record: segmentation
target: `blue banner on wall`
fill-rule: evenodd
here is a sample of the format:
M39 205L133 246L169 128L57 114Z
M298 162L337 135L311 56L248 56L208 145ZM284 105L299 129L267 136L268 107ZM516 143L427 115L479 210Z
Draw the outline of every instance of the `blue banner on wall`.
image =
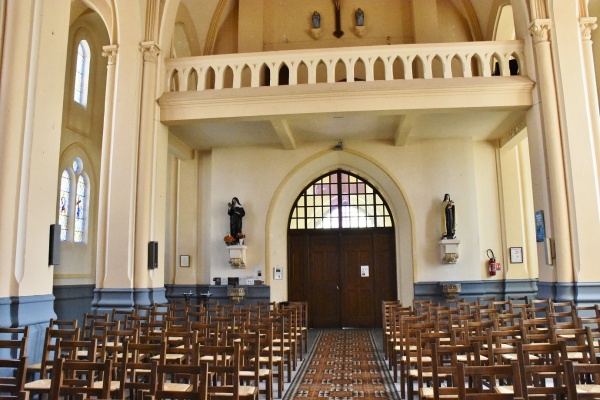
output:
M535 212L536 235L536 241L539 242L543 242L545 239L545 229L543 211L541 210Z

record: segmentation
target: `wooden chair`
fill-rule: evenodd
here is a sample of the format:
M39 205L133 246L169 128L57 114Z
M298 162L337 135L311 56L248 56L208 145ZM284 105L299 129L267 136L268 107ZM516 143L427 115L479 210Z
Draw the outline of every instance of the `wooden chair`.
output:
M401 358L400 383L401 386L407 385L408 398L412 398L413 387L415 380L417 380L420 369L431 363L431 359L429 355L423 355L422 353L427 351L427 349L422 349L422 337L421 332L433 332L435 327L435 322L419 322L415 323L408 323L405 328L407 333L404 336L404 350ZM418 359L421 355L421 360Z
M432 381L433 377L432 350L434 347L451 344L455 338L453 332L432 332L416 330L415 344L415 353L414 362L415 368L412 367L412 361L413 357L408 357L408 366L407 387L408 399L413 399L414 395L414 383L417 383L416 392L420 395L427 382ZM443 376L438 376L438 380L448 378Z
M294 306L299 308L299 320L300 322L299 329L301 333L302 342L304 347L304 353L308 353L308 330L309 332L308 323L308 301L290 301L289 304L290 306Z
M54 359L59 358L60 350L60 340L74 341L79 339L79 328L73 329L52 329L48 327L46 330L42 351L42 362L27 366L27 375L32 377L31 381L26 382L25 389L33 395L38 394L45 394L49 393L51 386L51 381L50 374L54 366ZM38 379L35 379L35 374L39 374Z
M600 364L593 364L577 363L570 360L565 360L565 374L568 396L568 400L577 399L596 399L600 398Z
M0 358L0 395L13 396L16 398L24 391L27 365L27 356L21 355L18 359L6 358Z
M27 356L27 346L29 335L29 327L19 328L4 328L0 327L0 358L18 359L23 356Z
M259 358L259 363L262 368L271 370L273 378L277 380L278 399L282 397L284 386L284 368L285 370L283 359L280 355L275 354L273 350L273 326L269 321L267 323L255 324L247 324L246 327L247 331L252 332L260 331L261 336L261 350Z
M412 315L414 316L401 315L399 323L400 327L399 332L400 337L396 344L392 350L392 359L389 360L393 362L393 373L394 381L398 381L398 376L400 375L400 382L402 397L405 398L406 392L405 388L406 384L406 363L409 351L411 350L407 340L407 336L409 332L408 327L410 324L425 323L428 317L424 315Z
M229 364L219 363L208 365L208 371L214 378L213 385L209 385L207 390L211 399L228 399L232 400L247 399L258 399L259 392L259 388L255 386L244 386L240 385L241 355L240 343L235 343L234 347L228 346L221 350L223 355L228 354L230 360Z
M265 387L264 391L259 389L259 393L264 393L267 400L273 400L273 372L272 359L270 362L272 368L263 368L261 364L261 357L262 349L269 346L271 344L266 332L258 330L251 333L239 333L241 363L239 376L242 383L250 384L260 388L260 383L264 381Z
M110 396L110 377L112 368L112 364L110 360L103 362L95 362L72 360L57 358L54 362L49 399L59 399L65 396L79 396L84 395L88 398L93 397L100 399L108 399ZM103 382L102 386L94 385L94 382Z
M292 353L286 337L286 320L281 315L276 317L274 311L271 318L263 318L263 322L271 323L273 327L273 334L272 345L267 351L272 351L274 356L275 357L282 362L287 371L286 381L290 383L291 379L292 367L293 363L291 359ZM277 378L284 379L284 371L277 371L281 376Z
M127 375L127 362L129 355L129 340L127 339L119 342L118 337L112 337L116 340L107 342L102 351L102 356L101 361L110 360L112 363L112 369L111 374L103 378L109 380L109 386L110 396L113 398L123 400L125 399L125 383ZM94 387L99 387L104 386L105 383L101 380L94 382Z
M128 343L128 356L125 367L127 376L125 380L125 395L134 400L138 398L143 398L143 394L151 391L154 383L152 380L152 362L156 363L160 365L166 364L166 354L167 344L165 340L161 342L143 343Z
M523 390L521 384L520 369L517 361L513 361L510 365L498 365L476 366L463 363L458 364L457 384L458 392L458 399L463 400L474 400L478 399L485 400L489 399L510 400L519 398L523 399ZM510 388L512 393L504 393L498 389L499 383L505 381L512 382Z
M521 383L524 398L528 398L531 396L559 396L564 398L567 394L565 371L563 364L567 355L565 343L561 341L557 343L536 343L524 344L521 342L517 343L518 364L520 369ZM501 386L496 390L503 393L515 393L509 386ZM552 379L553 385L546 385L546 379ZM535 359L530 356L535 354Z
M458 377L458 355L465 355L466 365L480 365L479 358L479 351L477 347L472 345L446 345L444 346L434 346L431 351L432 367L432 387L425 387L421 389L420 398L438 400L441 398L458 398L458 389L457 385ZM447 380L447 386L442 386L440 378Z
M208 366L205 362L198 365L166 364L159 364L155 362L152 368L153 383L149 393L145 398L151 400L174 399L208 400L208 385L209 379L208 370ZM168 379L174 376L187 376L187 390L175 390Z
M81 331L81 340L90 340L92 337L92 326L95 321L101 322L108 322L109 318L109 314L99 314L85 313L84 318L83 325Z
M406 307L399 305L391 309L391 324L390 329L384 342L385 350L388 360L389 368L392 369L397 362L398 352L401 348L402 334L402 320L403 316L415 316L412 307ZM397 381L397 375L393 378Z

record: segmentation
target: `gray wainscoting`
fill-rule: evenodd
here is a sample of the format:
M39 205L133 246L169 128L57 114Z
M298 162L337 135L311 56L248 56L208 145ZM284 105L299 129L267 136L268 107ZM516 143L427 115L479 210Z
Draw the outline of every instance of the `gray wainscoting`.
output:
M425 299L431 299L435 302L441 304L445 303L446 297L442 291L443 284L461 284L461 291L457 297L470 301L480 297L489 297L493 296L500 300L518 296L536 297L538 290L538 284L537 280L491 280L489 281L453 281L425 282L415 283L414 288L415 294L414 298L418 300Z

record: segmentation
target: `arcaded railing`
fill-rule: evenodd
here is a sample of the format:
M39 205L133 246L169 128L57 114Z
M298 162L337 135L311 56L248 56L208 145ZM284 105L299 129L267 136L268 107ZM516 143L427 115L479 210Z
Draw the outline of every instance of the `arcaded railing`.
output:
M376 46L345 48L281 51L166 59L165 92L177 92L249 88L264 86L274 86L345 82L406 80L417 79L445 79L518 75L524 71L523 41L504 41L500 42L480 42Z

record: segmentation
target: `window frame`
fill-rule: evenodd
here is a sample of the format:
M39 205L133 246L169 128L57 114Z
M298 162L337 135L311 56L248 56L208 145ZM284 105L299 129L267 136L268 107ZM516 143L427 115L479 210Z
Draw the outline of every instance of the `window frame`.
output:
M363 178L346 170L339 169L322 175L307 185L296 198L288 219L288 230L295 230L365 229L374 228L394 228L394 220L386 201L379 191L369 182ZM354 215L354 210L359 215ZM334 214L333 218L327 217Z

